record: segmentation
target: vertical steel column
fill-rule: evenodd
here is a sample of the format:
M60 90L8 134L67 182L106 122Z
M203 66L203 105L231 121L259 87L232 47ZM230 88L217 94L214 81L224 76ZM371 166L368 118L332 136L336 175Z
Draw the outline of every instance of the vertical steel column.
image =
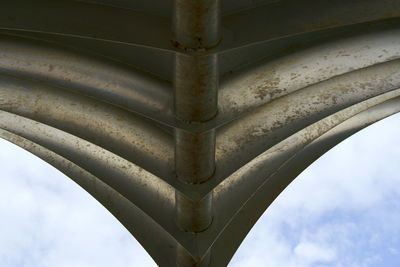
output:
M174 73L174 105L175 115L178 120L188 124L203 123L213 118L217 113L218 68L217 55L209 53L209 49L217 45L220 39L219 27L220 13L219 0L175 0L174 5L173 25L174 29L174 45L182 53L176 53ZM195 191L196 185L205 182L212 177L215 169L215 130L197 134L178 129L175 132L175 166L177 177L181 182L193 185ZM191 200L176 192L176 222L183 231L197 233L206 230L212 222L213 215L212 200L212 193L198 201ZM200 255L193 257L178 247L177 252L177 266L207 266L209 255Z

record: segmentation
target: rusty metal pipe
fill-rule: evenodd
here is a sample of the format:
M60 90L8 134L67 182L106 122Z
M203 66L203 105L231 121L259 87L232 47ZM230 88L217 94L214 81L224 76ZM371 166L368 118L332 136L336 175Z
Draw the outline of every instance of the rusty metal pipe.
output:
M177 119L190 123L207 121L213 118L217 112L218 64L217 55L213 54L208 54L200 52L196 52L188 54L176 54L174 72L175 70L174 85L175 94L174 103L175 115Z
M213 47L219 43L220 37L220 0L174 0L173 18L174 40L174 45L178 48L198 50L202 50Z
M174 76L174 110L176 119L189 124L201 124L214 118L217 113L218 69L218 60L216 54L209 53L208 49L217 45L220 39L219 26L220 15L219 0L195 0L191 1L181 0L175 0L173 21L174 35L173 45L179 50L175 55ZM203 183L212 178L215 168L215 130L203 133L190 133L184 130L175 129L175 167L177 179L181 182L193 185L191 190L196 190L196 185ZM194 233L205 231L212 224L213 212L213 197L211 193L201 200L193 200L180 193L176 192L175 200L176 220L177 225L184 231ZM176 259L177 266L209 266L210 254L202 255L190 255L178 245Z

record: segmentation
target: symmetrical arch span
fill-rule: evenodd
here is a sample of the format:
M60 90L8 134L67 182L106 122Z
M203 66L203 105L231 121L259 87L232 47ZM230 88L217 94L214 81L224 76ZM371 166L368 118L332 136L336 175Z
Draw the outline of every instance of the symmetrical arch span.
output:
M372 123L400 111L400 2L396 0L332 1L323 4L318 0L276 1L175 0L154 6L159 0L110 1L106 0L8 1L0 3L0 136L34 153L65 173L106 206L141 243L159 265L210 267L225 266L245 236L257 219L286 186L303 170L326 151L347 137Z

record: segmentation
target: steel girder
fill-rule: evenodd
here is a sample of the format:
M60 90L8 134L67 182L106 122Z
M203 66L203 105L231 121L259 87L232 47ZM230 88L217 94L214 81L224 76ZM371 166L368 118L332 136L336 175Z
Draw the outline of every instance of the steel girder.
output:
M225 266L252 226L270 204L297 175L325 152L352 134L377 121L400 111L400 0L321 1L313 0L220 1L216 0L173 1L156 0L6 1L0 3L0 136L22 147L51 164L71 178L104 205L136 238L160 266Z

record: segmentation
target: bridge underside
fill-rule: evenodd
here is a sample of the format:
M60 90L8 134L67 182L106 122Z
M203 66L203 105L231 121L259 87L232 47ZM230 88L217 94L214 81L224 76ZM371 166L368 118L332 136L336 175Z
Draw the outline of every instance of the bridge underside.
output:
M131 232L160 266L226 266L243 239L259 217L290 182L322 154L349 136L375 122L400 111L400 0L334 0L330 1L310 0L234 0L173 0L69 0L51 1L5 0L0 3L0 136L26 149L54 166L75 181L100 202Z

